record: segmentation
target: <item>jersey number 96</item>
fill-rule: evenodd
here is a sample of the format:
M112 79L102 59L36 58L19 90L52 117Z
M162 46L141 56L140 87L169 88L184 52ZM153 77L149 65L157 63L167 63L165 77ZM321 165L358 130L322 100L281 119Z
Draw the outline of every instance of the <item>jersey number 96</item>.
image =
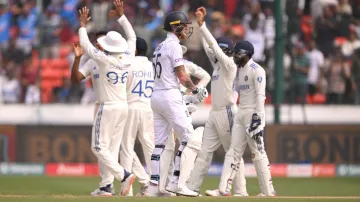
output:
M108 72L106 75L108 79L108 83L109 82L115 85L116 84L120 82L124 84L125 83L127 82L128 74L128 72L123 73L121 77L117 74L119 73L113 72Z

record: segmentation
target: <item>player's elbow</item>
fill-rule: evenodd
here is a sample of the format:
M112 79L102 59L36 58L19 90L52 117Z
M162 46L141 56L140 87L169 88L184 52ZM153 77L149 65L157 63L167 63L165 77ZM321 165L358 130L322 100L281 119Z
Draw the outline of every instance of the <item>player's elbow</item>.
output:
M82 81L84 77L82 75L76 74L72 74L71 77L71 83L73 84L77 84L81 82L81 79Z

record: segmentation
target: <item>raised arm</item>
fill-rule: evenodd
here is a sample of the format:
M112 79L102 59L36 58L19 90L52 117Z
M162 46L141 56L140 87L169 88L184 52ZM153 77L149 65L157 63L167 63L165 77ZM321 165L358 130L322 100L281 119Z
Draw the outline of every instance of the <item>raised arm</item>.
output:
M201 33L202 33L205 40L206 41L213 52L217 60L222 64L221 67L227 69L228 71L232 67L231 63L233 63L233 59L228 56L225 54L217 43L216 39L215 39L207 28L205 23L204 18L206 15L206 9L203 7L199 7L201 8L198 8L195 14L197 17L197 21L200 28Z
M212 64L216 62L217 62L215 55L211 48L209 46L204 37L201 37L202 43L203 48L207 56ZM213 67L214 69L214 66Z
M79 34L80 44L84 51L86 53L90 56L89 57L95 60L104 60L106 57L105 53L94 47L90 41L85 27L86 27L86 24L90 21L91 17L88 17L89 13L89 9L86 7L84 7L79 10L80 16L79 15L80 27L78 33Z
M90 75L90 71L85 68L84 68L81 73L79 70L79 66L81 58L84 52L81 47L79 43L78 42L73 44L74 48L75 57L74 62L72 67L71 76L71 82L77 84L75 83L79 83L82 80L86 78L86 76Z
M128 45L129 48L128 48L132 55L135 56L136 44L136 35L134 30L130 23L124 14L123 1L119 0L115 0L113 3L115 7L115 10L112 10L110 11L112 15L115 15L119 17L118 22L123 28L123 29L125 33Z

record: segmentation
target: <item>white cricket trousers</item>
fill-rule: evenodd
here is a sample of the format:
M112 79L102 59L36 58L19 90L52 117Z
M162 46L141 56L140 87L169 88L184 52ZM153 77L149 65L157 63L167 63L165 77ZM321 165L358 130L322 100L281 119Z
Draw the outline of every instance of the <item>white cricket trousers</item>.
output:
M202 147L196 159L194 168L189 179L187 183L188 188L195 191L200 191L200 187L202 184L204 178L207 174L213 157L213 153L222 145L226 153L230 147L231 141L233 122L234 115L237 113L237 107L234 103L234 105L226 107L222 109L211 109L208 119L205 125ZM246 188L246 181L244 171L244 169L238 169L236 178L240 180L235 180L235 193L247 193Z
M100 188L114 182L114 178L120 181L124 179L124 168L118 163L119 157L119 152L126 120L128 113L128 107L126 102L107 102L105 103L101 103L97 105L96 113L92 129L92 139L91 148L94 154L98 160L101 178Z
M248 109L240 109L239 110L234 119L234 124L232 133L231 144L230 148L227 152L225 158L224 166L221 178L219 189L222 192L229 192L234 177L234 173L239 169L239 165L247 145L248 145L252 153L252 160L254 164L257 174L260 187L262 193L268 196L272 194L273 190L269 162L266 153L264 145L263 137L261 137L257 140L250 138L246 132L246 126L250 124L252 119L252 115L256 112L255 109ZM265 117L261 117L263 127L265 127Z
M171 89L165 90L154 91L152 95L151 101L151 105L154 115L155 148L153 152L152 159L152 170L151 181L157 185L160 178L160 157L165 147L167 141L170 135L172 135L171 129L173 129L175 134L179 137L180 143L179 151L175 160L175 167L174 176L179 176L180 174L179 170L181 153L187 143L189 137L194 131L191 121L189 112L183 102L183 97L179 89ZM166 175L161 177L167 177Z
M124 130L124 134L123 139L121 144L120 157L120 163L127 171L135 173L138 179L141 184L147 184L150 179L144 168L139 160L137 155L134 151L134 147L136 138L139 138L142 148L144 156L149 173L150 173L151 163L151 155L153 151L154 147L154 132L153 113L150 107L144 108L146 107L136 108L134 105L133 107L129 105L128 118L127 116L126 126Z

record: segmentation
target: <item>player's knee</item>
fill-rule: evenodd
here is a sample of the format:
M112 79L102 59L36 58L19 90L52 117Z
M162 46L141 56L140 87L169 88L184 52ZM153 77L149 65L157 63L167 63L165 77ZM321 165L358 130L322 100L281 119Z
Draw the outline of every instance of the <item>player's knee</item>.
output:
M194 149L198 151L200 151L202 147L202 140L204 129L204 127L199 127L194 130L194 131L188 139L187 146L190 148Z
M252 160L253 162L257 162L262 160L266 157L266 153L262 153L258 151L252 151Z

